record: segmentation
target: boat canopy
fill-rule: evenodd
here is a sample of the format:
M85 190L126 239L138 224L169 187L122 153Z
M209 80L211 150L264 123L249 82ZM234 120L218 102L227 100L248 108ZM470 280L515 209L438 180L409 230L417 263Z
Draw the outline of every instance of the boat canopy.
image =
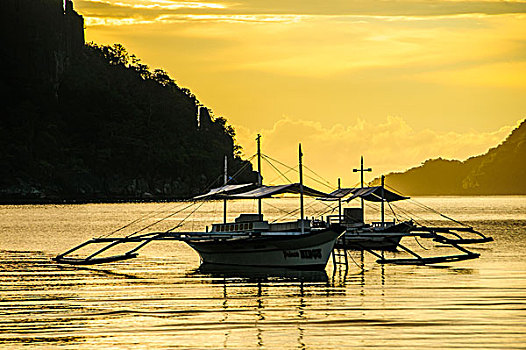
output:
M331 195L327 197L317 198L324 201L334 201L349 196L351 196L345 199L346 203L347 202L359 197L367 201L380 202L382 201L382 186L372 186L374 187L352 188L342 188L334 191L329 194ZM392 202L402 200L409 199L409 197L405 197L387 189L383 188L383 196L386 202Z
M270 186L263 185L249 191L235 194L228 194L223 198L234 199L256 199L269 198L273 196L282 194L287 193L300 194L300 183L293 183L284 185ZM326 193L322 192L312 188L303 185L303 194L308 196L315 197L325 197L329 198L333 195Z
M227 195L241 192L246 191L250 188L257 185L250 183L245 184L238 184L226 185L216 188L211 189L207 193L195 196L193 199L223 199Z

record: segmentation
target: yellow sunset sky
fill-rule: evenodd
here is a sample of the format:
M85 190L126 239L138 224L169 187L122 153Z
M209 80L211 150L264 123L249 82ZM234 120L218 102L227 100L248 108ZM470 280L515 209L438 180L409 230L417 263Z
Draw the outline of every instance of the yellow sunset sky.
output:
M366 176L366 181L387 172L404 170L436 157L463 159L483 152L501 142L526 114L526 1L386 0L281 0L174 1L170 0L75 0L75 9L85 17L86 40L102 44L121 43L150 67L165 69L180 86L189 88L215 115L225 117L236 130L238 141L247 157L254 153L256 133L261 133L264 153L290 164L296 163L297 142L302 142L306 164L332 183L340 176L346 186L356 184L360 177L351 168L359 166L360 154L374 171Z

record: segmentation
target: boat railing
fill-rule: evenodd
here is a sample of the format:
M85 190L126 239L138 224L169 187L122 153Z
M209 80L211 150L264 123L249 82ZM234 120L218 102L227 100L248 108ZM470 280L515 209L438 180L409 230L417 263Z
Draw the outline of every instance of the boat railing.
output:
M311 222L311 227L314 228L325 228L329 227L328 223L322 219L313 219Z
M372 227L375 228L382 228L393 226L397 223L396 222L394 219L391 221L376 221L371 223Z
M363 227L368 225L361 221L358 221L350 219L349 217L350 216L334 214L336 215L330 215L326 216L327 225L329 226L332 224L337 224L342 225L348 228L358 228Z
M327 215L326 218L327 223L330 227L331 224L340 224L343 222L344 218L344 216L342 215L334 214L332 215Z

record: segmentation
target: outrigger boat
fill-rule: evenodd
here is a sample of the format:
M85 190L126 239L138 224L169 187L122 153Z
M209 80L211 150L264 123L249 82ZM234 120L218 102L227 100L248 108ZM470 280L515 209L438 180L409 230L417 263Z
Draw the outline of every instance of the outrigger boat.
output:
M208 193L194 197L193 201L221 199L225 201L223 223L213 224L210 231L200 232L176 232L172 231L156 232L112 238L108 237L94 238L56 257L54 261L76 265L90 265L123 260L137 257L137 251L152 241L165 240L173 240L185 242L199 254L203 264L290 268L295 269L321 270L325 268L336 241L344 231L344 227L336 223L327 224L304 219L303 196L326 197L331 195L303 185L301 144L299 148L299 183L276 186L262 186L261 167L260 136L258 136L258 184L228 185L226 175L223 187L212 189ZM261 200L285 193L299 194L300 202L300 218L296 221L280 223L270 223L264 219L261 210ZM232 222L226 222L226 201L235 199L258 199L258 214L242 214ZM71 254L88 245L106 243L105 247L84 258L71 257ZM104 257L100 257L102 253L120 244L138 243L137 246L123 254Z
M355 208L343 208L343 215L341 215L341 204L342 198L347 197L344 201L349 202L356 198L361 198L362 200L376 202L391 202L406 199L408 198L386 189L381 186L373 187L351 188L342 188L330 193L330 198L324 198L324 200L335 200L336 197L339 202L339 214L326 216L329 223L339 223L346 228L345 234L341 238L336 244L337 248L345 246L346 249L357 250L369 249L387 251L396 251L402 238L411 234L411 232L416 226L412 220L398 222L385 220L383 214L381 221L365 223L364 218L364 211L363 207Z
M347 265L347 250L367 251L379 258L377 262L383 264L387 263L398 264L415 264L419 265L466 260L478 258L480 254L472 252L461 245L492 242L493 238L487 237L470 226L464 226L459 222L442 214L438 214L461 225L448 227L434 227L417 225L412 219L403 221L386 221L384 204L408 199L410 198L384 188L385 177L381 175L381 186L363 187L363 173L372 169L363 169L363 156L360 169L353 170L361 172L361 188L339 188L327 197L318 199L326 201L338 201L338 215L327 215L327 223L332 224L336 223L346 227L345 233L337 240L333 254L333 261L336 266L338 257L343 257ZM425 257L415 252L400 242L405 237L410 237L430 239L441 244L449 246L464 254L459 254ZM377 202L381 203L381 220L370 224L364 222L364 201ZM400 249L409 254L410 258L396 258L388 259L384 257L384 251L398 252ZM342 213L342 200L348 202L357 198L361 198L361 208L344 208ZM475 238L464 238L461 233L473 233Z

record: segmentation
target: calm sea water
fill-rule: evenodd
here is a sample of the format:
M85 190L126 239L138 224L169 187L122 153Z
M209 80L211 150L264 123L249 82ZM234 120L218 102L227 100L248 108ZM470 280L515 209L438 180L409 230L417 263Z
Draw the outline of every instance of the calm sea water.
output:
M138 218L147 218L118 233L129 233L183 207L183 203L52 205L0 206L0 349L34 348L105 349L193 348L198 349L236 348L323 349L361 348L436 349L526 349L526 197L446 197L416 198L419 202L466 223L495 238L495 242L469 248L482 254L480 259L433 266L409 266L377 265L374 257L354 252L348 269L333 269L331 262L323 273L269 271L218 271L200 270L198 254L181 242L157 242L144 248L137 259L84 268L55 264L52 257L87 239L108 233ZM205 204L185 222L184 228L197 230L222 217L222 202ZM398 204L400 210L411 211L418 222L447 224L444 218L410 203ZM429 255L447 253L448 249L425 240L407 239L406 244ZM151 229L167 229L176 225L192 212L190 208L167 219ZM263 206L271 219L283 216L278 208L283 202L271 200ZM256 203L229 204L232 219L237 213L255 210ZM290 211L297 202L285 198L285 211ZM370 207L366 216L374 221L377 217ZM320 212L325 207L318 203L310 209Z

